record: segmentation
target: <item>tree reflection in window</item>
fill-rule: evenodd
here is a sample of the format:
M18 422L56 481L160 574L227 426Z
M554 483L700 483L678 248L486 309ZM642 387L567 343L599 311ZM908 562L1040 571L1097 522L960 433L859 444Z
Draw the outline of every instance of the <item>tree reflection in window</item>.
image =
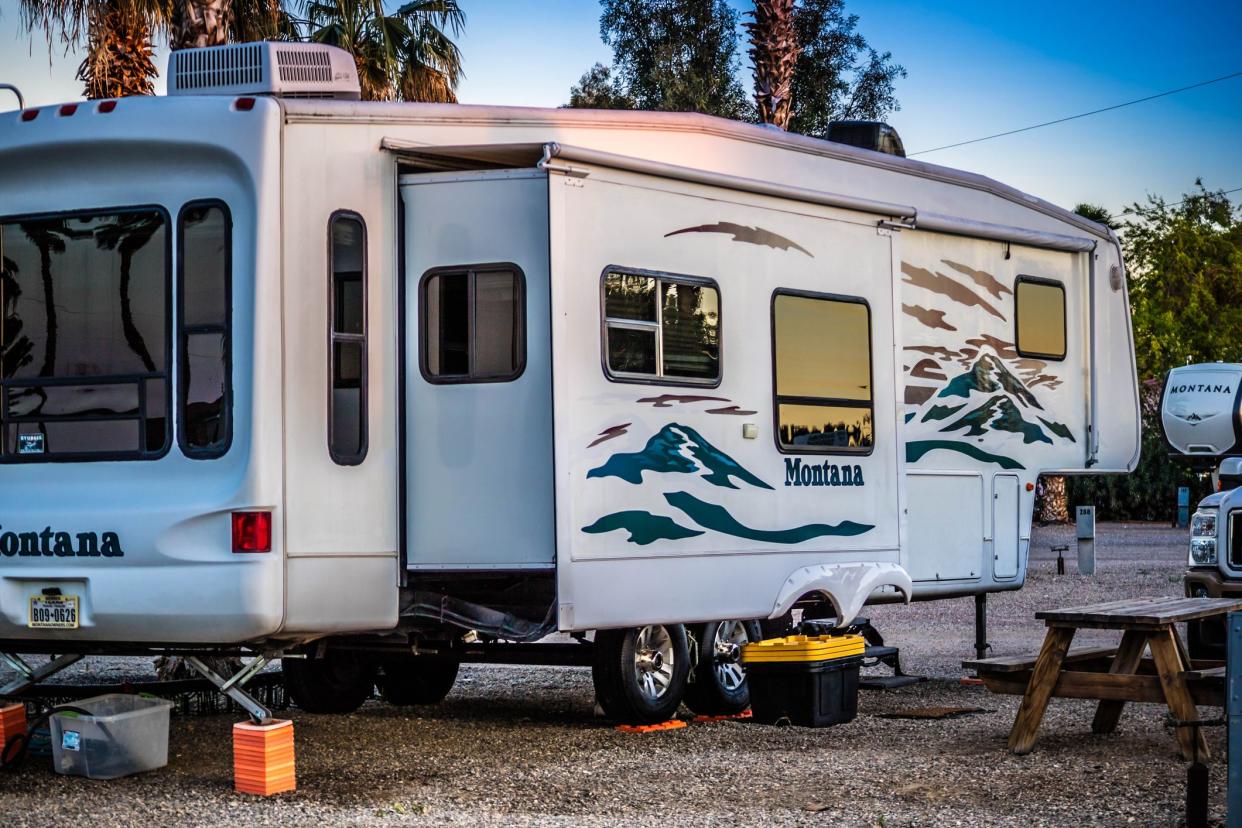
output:
M610 271L604 277L605 342L609 374L616 378L655 379L689 383L714 384L720 379L720 321L719 294L715 287L702 281L670 276Z

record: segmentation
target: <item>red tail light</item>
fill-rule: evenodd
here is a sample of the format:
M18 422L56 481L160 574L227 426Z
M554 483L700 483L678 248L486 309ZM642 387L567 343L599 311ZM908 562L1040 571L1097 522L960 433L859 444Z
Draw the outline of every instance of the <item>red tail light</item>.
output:
M29 122L34 120L38 117L39 111L38 109L27 109L22 112L20 118L22 122Z
M235 110L247 112L253 110L255 103L255 99L251 97L240 97L235 100L234 106Z
M59 109L59 115L63 117L71 116L75 114L78 108L78 104L64 104Z
M115 110L117 103L115 100L105 100L98 105L98 112L103 113L110 113Z
M272 513L265 511L256 511L252 512L232 512L232 552L237 553L265 553L271 551L271 541Z

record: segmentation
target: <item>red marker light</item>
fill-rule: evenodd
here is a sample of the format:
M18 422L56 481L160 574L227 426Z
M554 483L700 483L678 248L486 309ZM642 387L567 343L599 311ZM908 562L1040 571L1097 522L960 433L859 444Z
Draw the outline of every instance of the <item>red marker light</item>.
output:
M232 526L232 552L237 553L265 553L271 551L271 539L272 517L271 512L263 511L254 512L235 512L231 514Z
M105 100L98 105L98 112L103 113L109 113L115 110L117 103L115 100Z
M59 115L63 117L71 116L75 114L78 108L78 104L64 104L59 109Z
M238 111L251 111L255 105L255 99L251 97L239 97L234 104L234 108Z
M29 122L34 120L38 117L39 111L38 109L26 109L21 114L21 122Z

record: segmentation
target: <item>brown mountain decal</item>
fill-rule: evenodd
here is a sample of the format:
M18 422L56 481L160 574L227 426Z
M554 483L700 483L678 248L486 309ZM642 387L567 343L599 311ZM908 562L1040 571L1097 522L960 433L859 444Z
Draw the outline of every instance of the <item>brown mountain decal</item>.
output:
M1012 290L990 274L950 260L942 259L942 263L972 279L978 286L988 291L997 299L1001 299L1003 293L1012 294Z
M932 271L903 262L901 267L906 283L945 296L961 305L980 307L988 313L1002 320L1006 319L997 309L974 293L970 288L941 273Z
M801 246L789 239L766 229L727 222L718 222L679 229L665 234L665 238L677 235L691 233L716 233L730 235L733 241L769 247L780 250L796 250L812 258L812 254Z
M913 317L928 328L955 331L958 329L944 321L945 312L938 310L930 310L917 305L910 305L902 304L903 313Z

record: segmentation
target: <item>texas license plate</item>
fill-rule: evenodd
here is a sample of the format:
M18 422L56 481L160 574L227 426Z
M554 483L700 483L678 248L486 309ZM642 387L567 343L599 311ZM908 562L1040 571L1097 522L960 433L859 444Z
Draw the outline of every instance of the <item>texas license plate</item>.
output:
M30 597L28 628L46 628L75 629L79 627L79 597L75 595L36 595Z

